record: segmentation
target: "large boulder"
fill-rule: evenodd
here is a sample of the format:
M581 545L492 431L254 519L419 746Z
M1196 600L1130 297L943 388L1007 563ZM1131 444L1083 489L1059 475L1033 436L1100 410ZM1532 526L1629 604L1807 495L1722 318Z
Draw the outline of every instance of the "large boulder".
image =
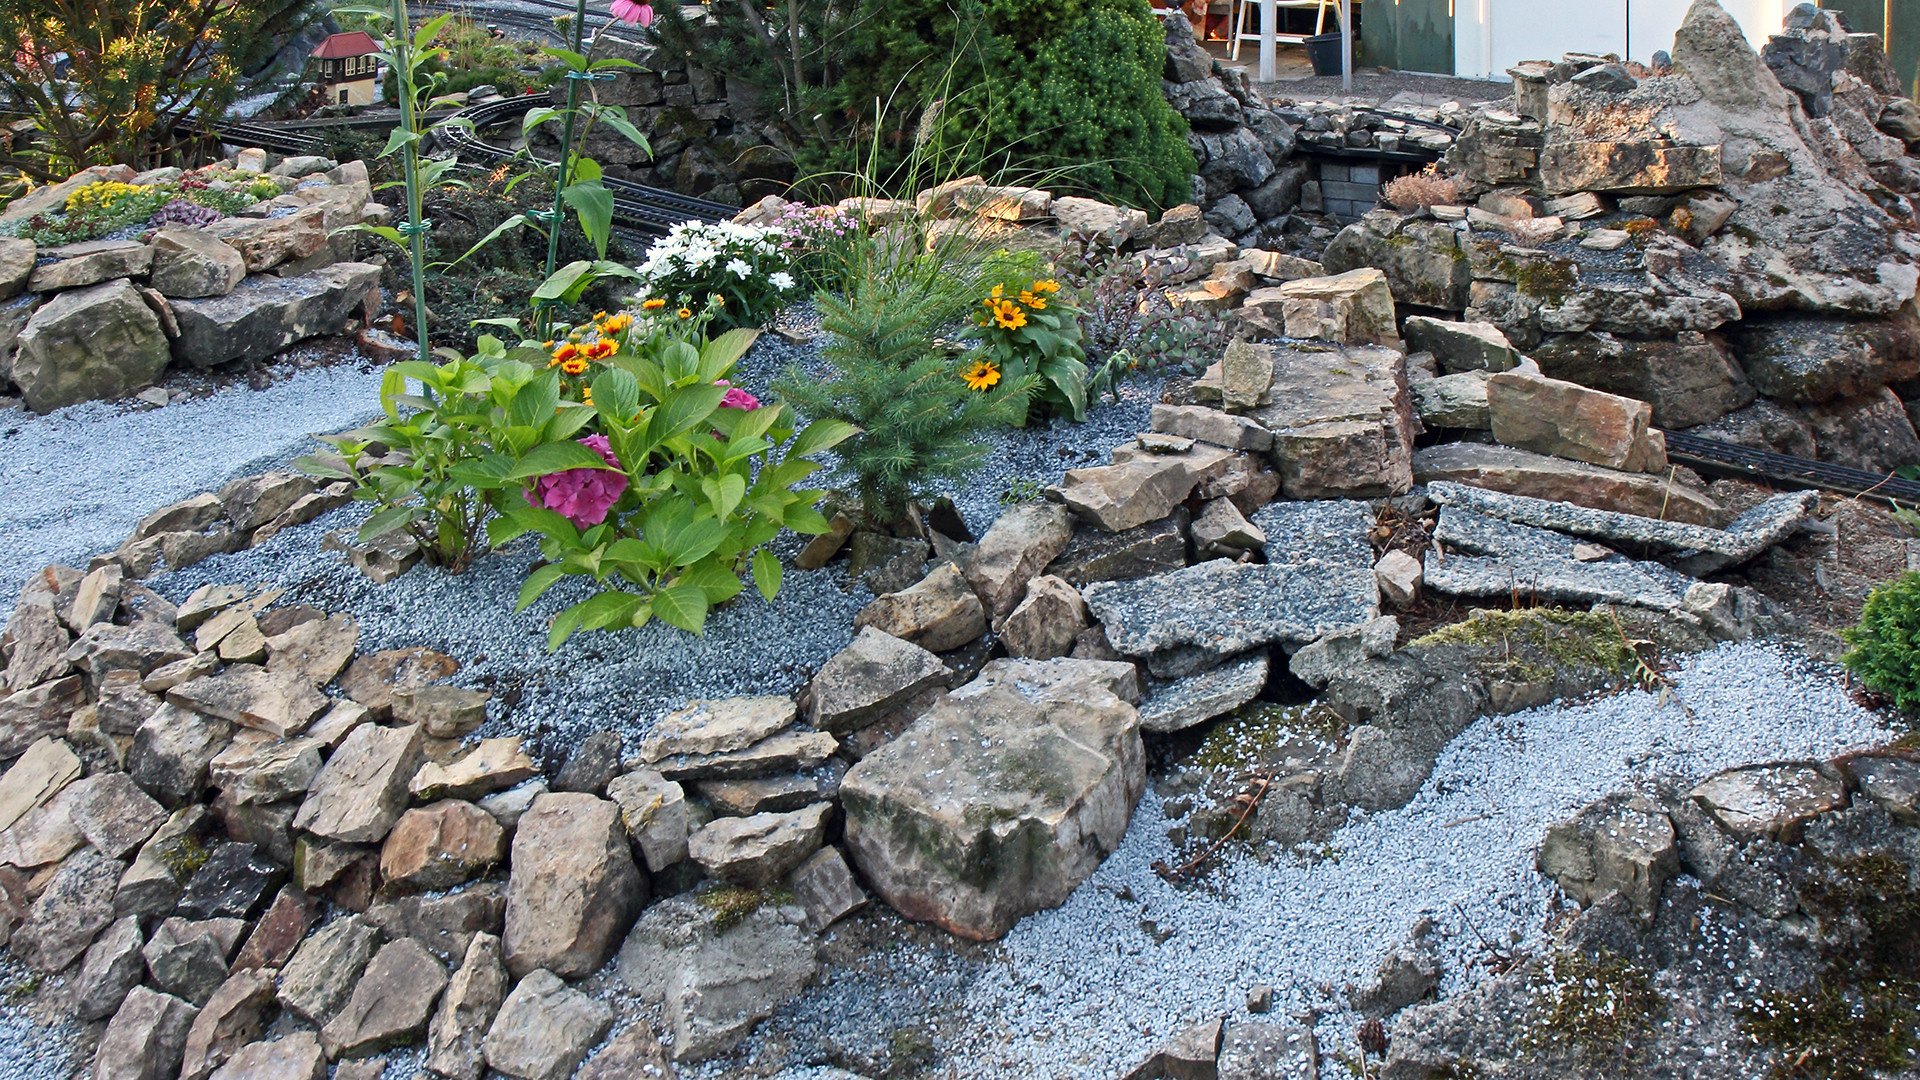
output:
M349 317L361 309L372 289L377 288L381 271L377 266L343 261L298 277L252 276L225 296L176 300L171 304L181 331L172 348L178 360L202 368L237 360L262 360L296 342L315 335L339 332Z
M1920 463L1920 440L1904 407L1892 389L1884 386L1858 397L1840 398L1806 407L1801 411L1811 430L1819 459L1882 475L1904 466Z
M1286 494L1292 500L1384 496L1404 493L1412 486L1413 410L1407 387L1406 359L1398 350L1370 345L1323 350L1260 345L1254 349L1271 352L1274 361L1269 403L1249 414L1275 435L1270 453Z
M1422 220L1388 210L1375 210L1341 231L1328 245L1321 261L1328 272L1338 274L1364 267L1376 267L1384 272L1394 300L1400 303L1459 312L1468 307L1472 270L1460 246L1460 236L1450 224Z
M538 797L519 821L513 841L503 939L505 964L518 978L541 969L569 978L583 978L599 968L613 953L648 895L647 881L635 866L618 804L583 793L547 793Z
M240 284L246 274L245 261L239 252L216 237L199 229L167 227L156 232L152 244L154 256L149 283L164 296L172 298L191 298L225 296Z
M1009 613L1024 595L1026 584L1066 548L1073 532L1070 514L1064 507L1045 503L1026 503L1007 509L985 533L965 567L965 576L987 609L989 620L997 620Z
M1920 373L1920 314L1911 302L1891 319L1853 320L1812 316L1745 320L1731 330L1732 340L1756 389L1781 402L1819 402L1871 393L1881 386L1910 379Z
M1534 349L1531 355L1545 376L1648 402L1652 409L1652 425L1667 430L1709 423L1754 401L1755 391L1727 348L1715 335L1683 330L1674 341L1636 339L1598 331L1555 338Z
M138 242L121 240L95 240L41 250L38 255L56 260L36 267L27 283L27 290L35 292L53 292L80 288L119 278L127 278L147 274L154 257L154 249Z
M30 409L40 413L86 400L124 397L153 383L169 363L168 340L157 315L131 283L123 279L60 294L33 314L19 340L12 375Z
M1494 437L1503 445L1628 471L1656 471L1665 465L1664 454L1653 461L1649 435L1651 408L1643 402L1589 389L1577 384L1516 371L1497 374L1488 381L1489 416Z
M850 771L841 785L848 851L874 889L901 913L980 941L1000 938L1024 914L1058 905L1117 847L1145 785L1144 755L1134 705L1111 690L1110 663L1054 659L1021 665L1018 677L999 677L993 664L974 682L945 696L900 738L871 753Z

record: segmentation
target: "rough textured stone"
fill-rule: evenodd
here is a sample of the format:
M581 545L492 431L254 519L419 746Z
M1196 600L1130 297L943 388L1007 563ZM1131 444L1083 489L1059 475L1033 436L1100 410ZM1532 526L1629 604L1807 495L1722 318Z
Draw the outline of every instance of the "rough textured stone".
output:
M261 910L286 876L286 869L267 858L251 843L228 843L219 846L191 876L176 907L178 913L190 919L251 918Z
M1491 426L1487 388L1489 377L1485 372L1464 372L1411 383L1409 389L1413 405L1421 424L1430 429L1446 428L1489 430Z
M916 584L904 590L878 597L855 616L855 630L871 627L934 653L955 649L984 635L988 629L985 608L956 565L949 563L935 568Z
M327 1073L327 1059L315 1035L306 1031L295 1031L279 1039L248 1044L236 1051L231 1059L212 1074L212 1080L325 1080Z
M1656 562L1636 562L1619 555L1597 560L1581 559L1576 541L1565 535L1445 507L1435 536L1451 554L1425 568L1425 586L1447 594L1479 597L1510 596L1516 587L1544 601L1572 604L1617 603L1670 611L1685 607L1685 598L1695 580Z
M640 850L647 869L656 875L685 859L688 853L689 818L682 786L651 769L638 769L614 779L607 787L607 797L619 806L622 821L630 838Z
M233 729L230 723L167 703L139 726L127 759L129 776L164 805L175 808L197 800L207 786L210 762L229 744Z
M761 813L783 813L835 798L847 764L836 758L829 758L826 763L812 770L781 776L733 780L706 780L697 782L696 787L700 797L716 815L743 817Z
M27 870L53 866L88 843L72 819L75 785L62 792L47 804L26 813L0 837L0 864Z
M1371 497L1404 493L1412 486L1413 411L1407 389L1405 357L1394 349L1358 347L1328 350L1258 346L1273 350L1275 371L1271 404L1254 411L1253 417L1274 432L1273 459L1288 498Z
M257 922L231 965L232 970L267 968L278 969L287 962L319 914L319 903L293 884L283 887Z
M647 1025L634 1024L608 1041L604 1048L575 1072L573 1080L626 1080L637 1077L664 1077L670 1075L667 1056L653 1036Z
M14 931L9 945L13 958L39 971L49 973L60 971L82 955L100 933L115 921L114 889L125 866L90 850L84 850L63 862L20 926Z
M1179 453L1143 453L1124 455L1117 448L1112 465L1066 470L1060 484L1048 490L1048 497L1057 499L1074 514L1108 532L1120 533L1169 517L1200 483L1222 472L1234 455L1224 448L1197 443ZM1058 534L1058 544L1050 544L1046 562L1058 557L1070 543L1071 528ZM1020 597L1015 594L1011 602L994 610L996 619L1004 615Z
M1424 221L1389 210L1376 210L1364 215L1361 221L1345 228L1330 242L1322 258L1326 271L1337 274L1365 267L1379 267L1386 275L1394 299L1400 303L1452 311L1463 311L1468 305L1472 271L1460 248L1460 235L1446 223Z
M1196 554L1237 557L1245 552L1262 550L1267 540L1262 530L1250 523L1230 499L1220 498L1209 501L1192 523L1191 533Z
M177 1076L188 1031L196 1015L196 1009L180 999L142 987L133 988L100 1037L93 1061L93 1080L165 1080Z
M1814 492L1790 492L1770 498L1748 510L1723 529L1578 506L1437 480L1428 485L1429 498L1434 502L1535 527L1619 543L1643 545L1679 552L1694 551L1721 556L1730 562L1745 562L1790 536L1818 503Z
M1385 273L1374 267L1362 267L1328 277L1293 280L1278 287L1285 330L1287 337L1324 340L1342 344L1379 344L1399 341L1394 319L1394 299Z
M117 920L90 945L85 954L80 970L73 983L71 1002L75 1015L85 1023L110 1017L118 1010L128 992L140 983L145 973L145 961L141 951L144 941L137 916L129 915Z
M1398 608L1408 607L1417 599L1424 575L1422 560L1402 550L1396 549L1387 553L1375 564L1374 573L1381 595L1387 602Z
M1026 598L997 626L997 631L1010 656L1043 660L1067 655L1071 650L1076 636L1087 624L1086 604L1078 591L1064 580L1041 575L1029 583Z
M1864 755L1845 759L1845 768L1860 792L1881 805L1894 818L1910 826L1920 826L1920 763L1897 757Z
M410 783L409 789L414 798L426 801L446 798L471 800L513 787L540 774L539 767L525 750L520 735L480 740L471 751L449 764L428 761L422 765Z
M340 688L351 698L366 707L375 718L385 718L390 714L393 690L427 685L451 676L459 670L459 665L449 657L432 649L417 647L380 652L356 658L339 681Z
M1717 525L1726 512L1705 492L1663 476L1625 472L1561 459L1504 446L1459 442L1425 447L1413 455L1414 477L1422 483L1443 480L1587 507L1704 525Z
M152 384L168 364L168 342L159 320L132 283L120 280L62 293L36 311L20 335L11 374L30 409L41 413L85 400L124 397Z
M406 889L435 890L447 889L480 875L501 860L506 850L505 832L491 815L468 802L447 799L403 813L383 842L380 869L389 886Z
M1569 140L1548 142L1540 152L1540 172L1542 191L1555 196L1584 191L1624 194L1670 194L1694 188L1715 186L1722 178L1719 146L1662 146L1644 141Z
M379 944L379 931L358 915L349 915L326 924L309 936L299 947L280 975L276 997L281 1006L295 1015L319 1026L328 1023L346 1002Z
M169 298L193 298L223 296L233 291L247 275L245 261L240 253L210 234L199 229L167 226L155 233L152 242L151 286Z
M275 217L230 217L214 223L206 231L241 253L248 274L258 274L292 260L300 260L319 253L327 244L324 208L311 207L293 214Z
M918 710L933 695L944 689L952 670L929 651L870 627L862 629L848 646L825 663L806 689L806 702L809 719L819 730L843 734L869 725L897 712Z
M162 922L142 950L150 980L154 986L198 1006L203 1005L229 976L227 960L232 939L237 938L241 926L237 920L191 920L175 917Z
M1642 797L1627 799L1607 799L1583 809L1574 819L1550 827L1538 851L1537 864L1542 873L1554 879L1569 896L1586 906L1611 892L1618 892L1640 918L1651 919L1665 883L1681 869L1674 825L1666 813Z
M96 850L114 859L125 858L146 841L168 817L167 811L144 792L124 773L100 773L75 783L67 790L72 797L69 813L74 824Z
M262 1033L274 1002L274 973L249 970L237 972L220 985L200 1010L188 1032L182 1057L180 1080L203 1080L227 1062Z
M1643 402L1591 390L1572 383L1519 372L1509 372L1494 376L1488 383L1489 416L1495 439L1507 446L1628 471L1654 471L1666 462L1650 462L1648 433L1652 409Z
M1183 507L1168 517L1116 533L1087 528L1077 530L1067 548L1045 568L1046 573L1080 587L1101 580L1129 580L1177 569L1186 565L1186 530L1190 518Z
M328 618L301 623L280 634L266 637L268 653L267 670L272 673L295 672L310 680L317 687L332 682L352 659L359 634L358 622L350 615L338 614Z
M986 606L990 619L997 619L1010 612L1023 596L1026 584L1063 551L1072 535L1071 519L1067 509L1053 504L1029 503L1010 508L999 517L978 544L964 571L967 580Z
M847 848L873 887L906 917L935 923L963 936L989 940L1003 935L1021 915L1059 904L1117 845L1146 781L1136 711L1103 682L1111 665L1055 660L1024 665L1021 678L985 677L944 697L900 737L865 757L842 782Z
M82 763L64 741L53 737L46 737L29 745L0 778L0 832L4 831L27 812L45 804L81 775Z
M808 857L791 875L790 885L805 910L808 929L817 933L841 918L865 906L869 900L838 849L828 846Z
M1882 320L1848 320L1807 316L1744 320L1730 331L1739 357L1756 390L1777 400L1791 402L1818 402L1861 395L1920 374L1920 315L1910 303L1893 318Z
M613 952L648 893L647 881L634 866L617 804L582 793L551 793L538 797L519 823L514 836L503 942L506 966L521 975L540 968L570 977L583 977L598 968Z
M407 805L407 783L417 771L421 753L422 730L417 726L390 728L364 723L347 736L315 779L295 820L295 826L319 836L344 842L371 843L382 840Z
M146 274L154 259L154 249L137 241L123 240L93 240L43 249L37 253L40 258L50 258L56 261L36 266L26 285L27 291L42 293L81 289L117 278L123 279Z
M412 939L401 939L384 946L366 968L346 1005L321 1031L322 1045L333 1058L364 1058L389 1047L411 1042L425 1030L435 1003L448 982L445 968L433 955Z
M761 905L730 925L716 925L715 913L694 897L676 896L653 906L642 916L620 951L619 978L643 1003L664 1003L676 1060L697 1060L724 1051L742 1039L754 1026L809 983L820 970L813 937L800 926L805 915L796 908Z
M570 988L554 973L537 969L522 978L502 1003L484 1041L486 1064L515 1080L566 1080L611 1027L614 1013L609 1005Z
M1519 361L1518 353L1498 327L1488 322L1463 322L1437 319L1424 316L1409 316L1403 326L1410 349L1432 353L1441 367L1449 373L1480 371L1496 373L1512 369Z
M227 801L238 804L265 804L303 798L322 768L319 741L309 738L279 739L262 732L247 731L236 734L230 745L209 762L209 779Z
M64 734L70 717L85 701L81 678L71 676L24 689L0 699L0 760L23 755L26 749L42 738Z
M1891 388L1883 387L1861 397L1840 398L1805 407L1802 412L1815 441L1819 459L1883 475L1920 460L1920 441L1904 408Z
M1377 596L1371 566L1312 564L1240 564L1216 560L1163 575L1121 583L1098 583L1088 587L1086 597L1090 611L1101 622L1115 650L1136 657L1180 646L1194 646L1216 655L1228 655L1271 644L1306 644L1330 630L1366 622L1377 614Z
M1258 650L1183 679L1155 682L1150 680L1147 700L1138 708L1142 730L1162 733L1182 730L1210 719L1227 714L1252 700L1264 689L1268 678L1269 658L1265 650Z
M1196 440L1229 449L1262 452L1271 446L1273 435L1257 423L1245 417L1198 405L1179 406L1160 403L1152 407L1150 424L1153 431ZM1236 393L1223 360L1223 376L1226 398L1231 408L1237 400L1241 408L1252 409L1268 391L1268 384L1264 383L1242 394ZM1271 354L1239 342L1237 353L1247 357L1247 366L1262 365L1270 374Z
M656 721L637 749L641 760L650 763L681 755L702 755L743 750L793 725L798 709L790 698L770 695L693 701Z
M1295 1025L1252 1018L1226 1025L1222 1033L1217 1067L1219 1080L1282 1080L1311 1075L1318 1067L1314 1052L1315 1044L1309 1041L1304 1030Z
M665 778L676 780L751 778L814 768L839 749L840 743L829 733L794 728L767 737L742 750L707 754L672 755L653 764Z
M763 813L745 817L721 817L693 832L688 839L688 856L714 877L747 887L766 888L776 884L821 846L833 807L829 803L821 803L788 813Z
M131 913L156 917L172 910L191 875L208 855L201 835L211 818L204 806L193 804L175 811L146 844L120 878L112 902L117 916Z
M1785 764L1750 767L1719 773L1694 788L1690 794L1731 837L1743 844L1763 837L1790 843L1797 840L1806 823L1823 813L1848 805L1844 784L1810 765Z
M1726 345L1713 335L1684 330L1675 341L1635 339L1597 332L1559 337L1531 351L1543 375L1647 402L1652 407L1652 424L1661 428L1683 428L1709 423L1754 401L1754 388Z
M492 696L487 692L457 687L436 685L395 689L393 693L391 709L394 720L402 724L422 724L427 738L461 739L486 721L486 704Z
M176 705L283 738L297 735L332 703L302 675L285 671L276 673L251 664L232 664L220 673L187 681L167 691L167 699Z

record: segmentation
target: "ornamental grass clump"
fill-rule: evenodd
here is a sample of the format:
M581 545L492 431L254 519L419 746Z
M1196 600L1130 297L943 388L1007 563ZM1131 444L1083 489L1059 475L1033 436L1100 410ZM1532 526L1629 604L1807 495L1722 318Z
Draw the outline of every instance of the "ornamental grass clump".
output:
M1842 637L1851 648L1841 660L1871 691L1886 696L1899 708L1910 713L1920 708L1920 573L1907 572L1876 587L1865 602L1858 625L1842 631Z

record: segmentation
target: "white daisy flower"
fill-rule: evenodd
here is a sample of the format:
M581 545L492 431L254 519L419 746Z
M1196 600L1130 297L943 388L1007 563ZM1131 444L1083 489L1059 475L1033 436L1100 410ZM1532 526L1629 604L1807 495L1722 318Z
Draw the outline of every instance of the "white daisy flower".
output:
M769 275L769 281L778 289L784 291L794 287L795 281L791 275L784 271L777 271Z
M728 261L725 268L737 277L743 279L752 276L753 267L745 261L737 257Z

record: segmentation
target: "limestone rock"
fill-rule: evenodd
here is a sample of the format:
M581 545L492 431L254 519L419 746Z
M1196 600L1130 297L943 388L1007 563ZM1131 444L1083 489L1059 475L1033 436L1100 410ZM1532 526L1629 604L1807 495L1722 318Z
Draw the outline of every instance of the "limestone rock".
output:
M402 814L384 841L380 862L382 875L391 887L441 891L480 875L503 858L506 847L505 832L490 814L465 801L446 799Z
M57 261L36 266L26 285L28 291L40 293L79 289L114 279L123 279L147 274L154 258L154 249L137 241L121 240L93 240L43 249L37 254L42 258L51 258Z
M240 971L226 980L205 1003L189 1029L185 1043L180 1074L181 1080L203 1080L234 1057L237 1052L257 1038L263 1030L274 1001L274 978L272 972Z
M428 738L462 738L486 721L486 702L492 697L488 692L457 687L437 685L395 689L392 696L392 714L395 721L404 724L421 724Z
M197 800L207 786L210 762L229 745L233 725L169 703L154 712L137 730L127 758L128 773L135 782L164 805L175 808Z
M1077 233L1092 237L1105 237L1119 245L1147 231L1148 223L1145 211L1121 207L1091 199L1075 196L1060 196L1052 199L1051 210L1063 233Z
M726 753L745 749L793 725L798 709L790 698L768 695L693 701L657 720L637 749L641 760L652 764L672 756Z
M1141 730L1162 733L1182 730L1232 712L1255 698L1266 686L1269 670L1269 657L1265 650L1255 650L1243 656L1182 679L1150 683L1147 699L1139 708Z
M1536 375L1508 371L1488 381L1489 414L1495 438L1504 445L1627 471L1656 471L1665 465L1664 459L1656 463L1649 460L1650 407L1644 403Z
M622 821L628 834L641 853L648 871L657 874L686 858L688 853L689 819L682 786L651 769L638 769L612 780L607 787L607 797L619 805Z
M1021 679L984 678L945 696L899 738L867 756L847 774L841 789L848 849L872 886L906 917L933 922L961 935L983 940L1000 937L1024 914L1059 904L1118 844L1146 781L1136 710L1102 684L1107 666L1068 659L1026 665Z
M39 971L51 974L61 970L81 956L103 930L115 921L114 891L124 865L90 850L83 850L64 861L19 927L12 933L10 948L13 958Z
M760 905L729 925L717 924L714 913L695 897L682 895L655 904L642 916L620 951L619 978L643 1003L664 1003L676 1060L697 1060L722 1052L742 1039L758 1021L771 1015L781 1003L804 988L820 970L813 937L798 924L805 917L796 909Z
M34 313L20 337L11 375L31 410L42 413L85 400L120 398L152 384L166 367L169 355L167 338L158 319L132 284L123 279L61 293Z
M414 798L426 801L446 798L471 800L513 787L540 774L540 769L523 747L523 739L519 736L480 740L470 752L448 764L429 761L421 765L408 787Z
M85 702L81 678L70 676L21 690L0 699L0 760L23 755L27 748L43 738L65 734L70 716Z
M321 251L326 246L325 215L323 208L313 207L290 215L274 217L233 216L217 222L204 230L242 255L247 273L254 274L271 269L287 261L304 259Z
M1409 315L1404 328L1409 348L1432 353L1442 368L1449 373L1480 371L1496 373L1512 369L1519 361L1518 353L1496 325L1485 322L1460 322Z
M175 705L282 738L297 735L332 704L306 677L292 672L272 672L256 665L235 663L216 674L187 681L167 691L167 700Z
M984 635L988 629L985 609L957 566L947 563L937 567L911 588L878 597L855 615L855 630L871 627L934 653L959 647Z
M538 797L518 824L513 842L503 943L507 968L522 975L539 968L577 978L594 972L613 952L648 893L647 881L634 866L617 804L582 793L551 793Z
M175 917L164 920L142 950L152 985L197 1006L204 1005L228 977L226 928L209 921L191 921Z
M1844 784L1810 765L1785 764L1748 767L1719 773L1694 788L1690 794L1731 837L1743 844L1763 837L1793 843L1806 823L1819 815L1848 805Z
M1375 576L1382 597L1393 606L1404 609L1417 599L1424 574L1422 561L1402 550L1396 549L1383 556L1374 568Z
M1754 401L1754 388L1719 337L1690 331L1680 333L1676 341L1644 341L1597 332L1560 337L1533 350L1532 354L1544 375L1647 402L1652 408L1652 425L1663 428L1683 428L1709 423Z
M1846 768L1851 778L1862 794L1878 803L1894 818L1910 826L1920 824L1920 763L1897 757L1861 755L1847 759Z
M653 764L665 778L676 780L752 778L817 767L839 748L839 742L829 733L791 728L758 741L741 750L708 754L685 754L669 756Z
M379 931L357 915L348 915L323 925L303 942L281 973L276 996L282 1008L316 1025L327 1025L345 1004L379 944Z
M572 1075L589 1050L605 1036L613 1021L612 1007L569 987L556 975L541 968L524 976L503 1001L484 1041L486 1064L515 1080L563 1080Z
M501 942L495 935L476 934L446 988L429 1027L426 1067L436 1074L454 1080L479 1080L486 1067L484 1041L507 993L509 980L501 959Z
M49 736L31 744L0 778L0 832L3 832L27 812L45 804L81 775L82 763L64 741Z
M1026 597L997 627L997 633L1012 657L1044 660L1065 656L1072 648L1075 638L1088 622L1086 604L1078 590L1060 578L1041 576L1029 582Z
M821 803L788 813L763 813L745 817L720 817L692 833L687 840L689 856L712 876L751 888L768 888L782 879L821 846L832 807L831 803Z
M1067 547L1044 571L1049 575L1059 577L1076 586L1084 586L1100 580L1129 580L1177 569L1186 565L1186 530L1190 522L1186 509L1178 508L1171 516L1117 533L1087 527L1077 530Z
M983 536L963 571L967 580L987 608L990 620L997 620L1012 610L1022 597L1027 583L1065 549L1073 531L1067 509L1056 505L1027 503L1006 509Z
M315 779L294 822L297 827L319 836L344 842L373 843L384 838L407 804L408 783L417 770L421 754L422 730L417 726L390 728L364 723L347 736Z
M267 668L270 673L292 672L300 674L317 686L323 686L332 681L352 659L359 634L358 622L350 615L338 614L325 619L301 623L281 634L266 638L268 654Z
M1330 630L1366 622L1377 613L1377 595L1371 566L1312 564L1239 564L1217 560L1166 574L1124 583L1100 583L1088 587L1086 597L1090 611L1103 625L1114 648L1127 655L1141 656L1178 646L1195 646L1215 655L1228 655L1271 644L1306 644Z
M87 843L71 816L75 800L75 785L66 789L44 806L30 810L0 837L0 866L10 866L29 871L54 866Z
M307 1031L296 1031L276 1040L250 1043L236 1051L232 1058L212 1074L212 1080L325 1080L327 1073L327 1059L315 1035Z
M1393 298L1399 303L1459 312L1468 306L1472 271L1460 248L1460 235L1446 223L1421 220L1389 210L1376 210L1365 214L1360 222L1345 227L1329 244L1322 258L1326 271L1335 274L1366 267L1379 267L1386 275Z
M809 719L820 730L842 734L870 725L896 712L911 713L924 707L928 699L944 689L951 670L929 651L868 626L855 635L854 641L824 664L805 692Z
M1200 554L1236 557L1245 552L1261 550L1265 546L1266 538L1262 530L1248 521L1230 499L1218 498L1208 502L1193 522L1191 530L1195 551Z
M1287 496L1294 499L1384 496L1403 493L1412 486L1413 409L1407 390L1405 357L1393 349L1361 347L1327 350L1255 346L1274 351L1273 403L1258 409L1251 415L1275 434L1272 456Z
M272 803L303 798L321 769L320 743L312 738L279 739L262 732L247 731L241 733L209 763L209 778L213 785L220 788L226 800L242 805Z
M1216 409L1195 405L1179 406L1160 403L1152 407L1150 425L1153 431L1179 436L1230 449L1264 452L1272 445L1272 434L1253 420ZM1228 403L1240 402L1239 408L1252 409L1269 390L1266 382L1242 394L1236 394L1228 380L1224 394ZM1271 379L1271 353L1242 343L1229 348L1246 357L1246 366L1262 365ZM1223 360L1223 381L1228 370Z
M35 267L37 255L36 245L32 240L15 237L6 237L0 244L0 299L11 299L21 294Z
M144 792L123 772L96 774L72 785L67 792L73 797L68 812L74 824L96 849L110 858L121 859L130 855L150 837L168 817L167 811Z
M383 947L362 974L347 1005L321 1031L322 1044L332 1058L363 1058L389 1047L413 1041L425 1030L435 1003L448 981L444 966L414 940L402 938Z
M790 876L790 885L806 912L808 928L817 933L841 918L865 906L868 902L868 897L857 881L837 848L828 845L807 858Z
M1398 342L1394 318L1394 300L1385 273L1377 268L1363 267L1328 277L1299 279L1279 286L1282 317L1287 337L1330 341L1343 344L1377 344Z
M1409 388L1415 411L1422 425L1430 429L1446 428L1489 430L1491 426L1487 389L1490 376L1483 372L1464 372L1412 383Z
M12 649L10 659L0 680L0 690L19 691L65 675L72 667L65 657L73 639L50 603L21 602L7 624L8 639Z
M1549 140L1540 153L1541 190L1555 196L1584 191L1618 194L1669 194L1721 183L1721 149L1716 146L1662 146L1646 141L1575 140Z
M1652 919L1665 882L1681 870L1674 825L1668 815L1643 797L1605 799L1584 809L1571 820L1549 828L1536 860L1540 871L1555 880L1567 894L1585 906L1612 892L1618 892L1640 919Z
M129 915L117 920L89 946L73 985L72 1004L76 1016L85 1023L111 1017L119 1008L128 993L141 982L145 972L145 962L141 951L144 941L137 916Z
M1703 491L1663 476L1625 472L1547 456L1504 446L1459 442L1425 447L1413 455L1414 478L1423 483L1444 480L1576 505L1711 526L1724 519L1725 511Z
M196 1009L180 999L142 987L134 987L105 1029L93 1058L93 1080L165 1080L178 1074L187 1033L196 1015Z
M174 301L173 307L180 326L180 335L173 345L174 354L186 363L206 367L237 360L261 360L296 342L320 334L337 332L365 301L368 291L379 284L379 267L344 261L295 278L257 276L246 279L229 295L214 298Z
M199 229L167 226L155 233L152 242L151 285L165 296L174 298L223 297L234 290L246 276L245 260L240 253L210 234Z

